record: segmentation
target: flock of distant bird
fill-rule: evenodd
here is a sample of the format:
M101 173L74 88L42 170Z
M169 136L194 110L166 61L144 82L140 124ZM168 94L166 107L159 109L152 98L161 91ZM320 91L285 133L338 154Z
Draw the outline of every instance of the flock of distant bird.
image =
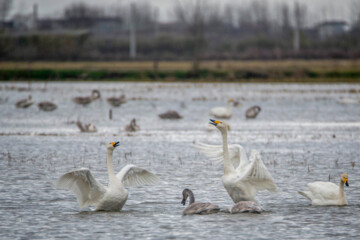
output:
M209 124L214 126L220 131L222 138L222 145L210 145L198 142L194 146L211 159L222 162L224 167L224 173L221 179L224 187L235 204L230 210L230 213L241 213L245 212L260 213L265 210L255 200L257 192L261 190L267 190L275 193L277 188L271 175L262 161L258 151L252 149L249 162L246 152L242 146L237 144L228 144L227 131L231 128L226 122L210 119ZM120 142L112 142L107 145L107 167L109 180L108 187L104 186L94 178L89 169L84 168L68 172L60 177L56 184L58 188L68 189L76 195L80 207L95 206L97 211L120 211L128 198L127 186L137 186L145 184L154 184L160 180L156 175L144 169L131 164L126 165L119 173L115 175L112 157L114 149L119 146ZM347 205L344 190L344 185L348 186L348 176L345 172L340 178L339 186L329 182L316 182L308 184L309 190L298 193L311 200L313 205ZM181 202L184 206L189 197L189 204L183 211L183 215L216 213L220 211L219 206L209 203L196 202L193 192L189 189L184 189L182 193L183 198ZM233 114L229 103L234 103L234 99L229 99L226 107L216 107L211 109L210 114L218 118L230 118ZM100 98L100 91L94 90L90 96L73 98L73 101L79 104L86 105ZM106 99L112 106L119 106L126 102L125 95ZM82 132L97 132L96 127L92 124L83 124L78 121L77 125ZM246 111L246 118L255 118L262 109L258 106L253 106ZM183 118L176 111L169 111L159 115L160 118L175 119ZM27 108L34 103L30 97L16 103L16 107ZM48 102L38 103L39 108L45 111L51 111L57 109ZM141 129L136 124L136 119L132 119L130 124L126 127L126 131L137 131Z

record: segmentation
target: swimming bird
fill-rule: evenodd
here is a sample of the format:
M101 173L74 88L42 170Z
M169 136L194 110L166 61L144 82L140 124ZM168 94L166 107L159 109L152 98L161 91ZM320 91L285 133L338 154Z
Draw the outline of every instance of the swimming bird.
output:
M86 105L97 99L101 98L100 91L96 89L92 91L91 96L79 97L75 97L72 99L75 103L80 104L85 106Z
M234 214L239 213L260 213L264 211L264 210L257 202L251 201L241 201L237 203L231 208L230 213Z
M181 204L185 205L188 197L190 198L189 203L189 204L183 211L183 215L202 214L210 214L219 212L220 209L219 206L209 203L195 202L195 198L193 192L189 189L184 189L182 193L183 197Z
M169 110L169 111L166 112L158 115L161 119L179 119L183 118L178 112Z
M232 116L232 111L230 105L230 103L234 102L234 99L230 98L227 102L227 106L225 107L215 107L211 109L210 114L217 118L231 118Z
M258 190L267 190L271 192L276 192L276 186L272 177L260 157L260 154L255 150L251 150L250 163L247 158L246 153L241 145L233 144L228 146L227 139L227 124L224 122L210 119L210 124L214 125L221 133L223 140L223 145L214 145L198 144L198 148L208 156L224 163L224 173L222 177L222 182L224 187L234 202L235 203L242 201L254 201Z
M47 111L55 111L53 110L57 109L57 105L56 104L49 101L44 101L39 103L38 102L38 106L40 110Z
M79 128L81 132L97 132L97 129L95 125L91 123L85 124L84 125L81 121L77 121L76 124L78 128Z
M344 190L344 183L347 187L349 186L348 181L348 173L343 173L340 178L339 186L331 182L319 182L307 183L309 190L310 191L297 192L312 201L312 205L348 205L345 195Z
M108 187L104 186L94 178L89 169L83 168L69 172L61 176L56 185L57 187L69 190L74 193L81 208L89 206L95 206L97 211L120 211L128 198L128 190L124 187L131 186L136 186L146 184L151 184L155 183L159 180L157 176L150 172L144 169L131 164L126 165L116 176L114 172L112 156L114 148L119 147L119 142L112 142L107 145L107 166L109 181Z
M133 118L130 123L130 124L125 127L125 130L129 132L134 132L140 130L140 127L136 124L136 120L137 119Z
M30 94L29 97L25 99L20 100L17 102L16 102L15 106L18 108L27 108L31 106L34 102L32 99L32 97Z
M119 97L113 97L107 98L108 103L115 107L117 107L124 103L126 103L126 98L124 94L123 94Z
M248 109L247 110L245 114L246 118L256 118L259 113L260 113L261 109L261 107L256 105L254 106L253 106Z

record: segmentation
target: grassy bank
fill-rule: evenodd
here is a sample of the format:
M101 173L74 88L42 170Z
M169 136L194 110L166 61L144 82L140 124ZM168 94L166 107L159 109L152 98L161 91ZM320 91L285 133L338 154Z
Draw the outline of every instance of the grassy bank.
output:
M34 62L30 63L24 62L0 62L0 80L4 81L17 80L98 80L145 81L241 81L253 81L306 82L360 82L360 61L340 60L342 61L329 60L313 61L293 60L291 61L211 61L202 62L198 71L192 71L192 62Z

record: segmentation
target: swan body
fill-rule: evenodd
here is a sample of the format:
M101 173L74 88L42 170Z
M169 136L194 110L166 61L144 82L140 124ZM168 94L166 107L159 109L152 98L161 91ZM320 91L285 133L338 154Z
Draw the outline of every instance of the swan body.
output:
M55 111L53 110L57 109L57 105L51 102L47 101L43 101L43 102L38 103L38 106L40 110L47 111Z
M182 195L183 195L182 204L185 205L188 197L190 198L189 203L189 204L183 211L183 215L202 214L210 214L219 212L220 209L219 206L209 203L195 202L195 198L193 192L189 189L184 189Z
M137 119L133 118L130 123L130 124L125 127L125 130L129 132L134 132L140 130L140 127L136 124L136 120Z
M97 129L95 125L91 123L86 124L82 124L82 122L78 121L77 120L76 124L78 128L79 128L81 132L97 132Z
M74 193L81 208L89 206L95 206L97 211L120 211L124 205L128 197L128 192L125 186L136 186L146 184L151 184L156 183L159 179L152 173L146 170L130 164L125 166L116 176L113 169L112 154L114 149L119 146L119 142L113 142L107 145L107 166L109 178L109 183L107 187L104 186L94 178L89 169L84 168L77 170L71 171L61 176L57 182L56 187L69 190Z
M349 187L348 180L348 175L345 173L343 173L340 178L340 182L339 186L331 182L319 182L307 183L309 191L303 191L298 193L312 201L312 205L348 205L345 195L344 190L344 184Z
M97 99L99 99L101 96L99 90L96 90L96 89L92 91L91 96L79 97L74 97L73 100L75 103L80 104L85 106L86 105Z
M113 97L107 98L108 103L115 107L117 107L126 102L126 100L125 95L121 95L120 97Z
M19 102L16 102L15 106L18 108L27 108L31 106L34 102L32 99L31 94L27 99L23 99L18 101Z
M234 202L235 203L242 201L255 201L255 196L259 190L267 190L271 192L276 192L276 186L272 177L260 157L260 154L255 150L251 151L250 161L249 162L244 148L240 145L235 144L229 145L227 143L227 124L220 121L210 120L210 123L217 127L221 132L223 139L223 145L209 145L200 143L195 146L209 157L224 163L224 173L222 177L222 182L224 187Z
M246 118L256 118L259 113L260 113L261 109L261 107L257 106L253 106L248 109L247 110L245 114Z
M227 105L226 107L215 107L211 109L210 114L217 118L231 118L232 116L232 111L230 107L230 103L235 101L232 98L228 100Z
M239 213L260 213L264 211L264 210L257 202L251 201L240 201L231 208L230 213L234 214Z
M178 112L169 110L169 111L166 112L158 115L161 119L179 119L183 118Z
M355 99L351 98L342 98L338 100L338 103L343 104L358 104L360 103L360 99L359 98Z

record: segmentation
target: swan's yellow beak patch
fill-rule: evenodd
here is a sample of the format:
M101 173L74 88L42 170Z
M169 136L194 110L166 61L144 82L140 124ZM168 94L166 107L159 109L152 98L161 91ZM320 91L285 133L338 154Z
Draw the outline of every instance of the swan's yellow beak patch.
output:
M344 178L344 184L347 186L349 186L348 182L348 178Z
M119 146L119 142L118 141L116 142L111 142L110 144L114 147L115 147Z
M221 123L221 121L217 121L217 120L210 119L210 122L209 123L215 126L220 123Z

